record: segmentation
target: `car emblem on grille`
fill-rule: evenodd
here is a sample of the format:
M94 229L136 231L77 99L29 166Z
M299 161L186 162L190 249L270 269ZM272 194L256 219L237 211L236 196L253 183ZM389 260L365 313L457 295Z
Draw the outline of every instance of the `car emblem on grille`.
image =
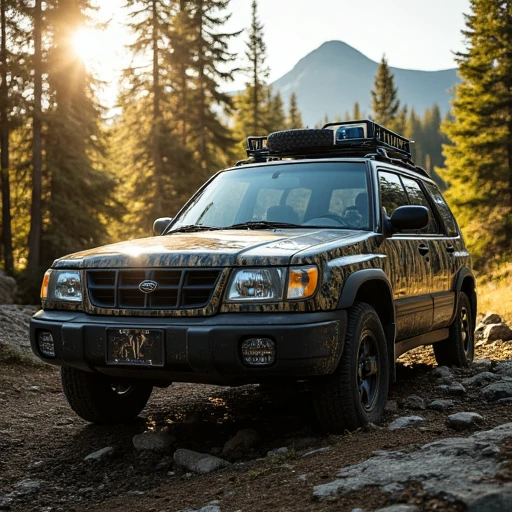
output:
M155 291L158 286L158 283L154 281L149 280L145 280L139 284L139 288L142 292L147 294L152 292Z

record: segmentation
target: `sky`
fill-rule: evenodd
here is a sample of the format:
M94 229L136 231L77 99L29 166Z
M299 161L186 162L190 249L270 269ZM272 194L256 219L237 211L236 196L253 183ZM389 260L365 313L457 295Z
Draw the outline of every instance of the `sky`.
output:
M258 12L260 20L264 26L264 37L267 47L267 61L270 68L270 82L274 81L293 68L300 59L327 41L340 40L352 46L374 61L379 61L384 53L390 66L409 69L436 70L455 67L453 52L464 50L462 31L464 27L464 14L469 12L469 0L258 0ZM103 79L112 85L106 87L105 93L109 104L115 95L115 83L118 72L126 61L126 53L122 47L129 39L121 24L125 21L120 8L124 0L98 0L100 18L112 20L110 25L98 44L88 44L85 34L77 44L97 62ZM232 16L226 28L230 31L237 31L249 27L251 16L251 0L231 0L230 9ZM247 35L243 32L231 46L232 51L243 57ZM235 83L229 85L226 89L235 90L243 88L245 78L241 75Z

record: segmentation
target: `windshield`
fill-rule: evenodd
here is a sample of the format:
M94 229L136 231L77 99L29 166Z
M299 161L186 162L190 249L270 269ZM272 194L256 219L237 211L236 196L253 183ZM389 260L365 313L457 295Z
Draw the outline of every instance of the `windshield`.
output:
M235 225L258 222L287 224L291 227L321 227L369 230L369 209L366 171L364 162L323 162L321 163L299 163L240 168L220 173L206 188L196 195L176 219L171 232L185 226L206 226L214 228L228 228Z

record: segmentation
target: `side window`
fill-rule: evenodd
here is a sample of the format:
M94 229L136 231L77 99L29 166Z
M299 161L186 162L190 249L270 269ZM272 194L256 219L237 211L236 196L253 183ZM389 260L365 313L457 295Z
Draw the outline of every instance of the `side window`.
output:
M447 230L447 234L454 237L458 235L458 230L456 222L447 204L442 196L440 192L434 184L426 183L426 187L432 198L438 211L439 212Z
M435 216L427 199L418 182L410 178L402 177L402 180L407 192L409 199L411 205L425 206L429 211L430 222L428 226L420 231L422 233L433 234L437 234L440 232L438 224Z
M379 176L381 199L382 206L387 216L390 217L396 208L407 205L409 204L407 195L405 191L398 175L386 172L380 171Z

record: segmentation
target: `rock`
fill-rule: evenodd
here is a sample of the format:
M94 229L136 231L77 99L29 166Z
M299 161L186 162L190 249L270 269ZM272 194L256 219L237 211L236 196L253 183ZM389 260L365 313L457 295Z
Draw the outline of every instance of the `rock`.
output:
M480 323L484 325L497 324L499 324L503 322L502 318L497 314L495 313L489 312L491 313L487 313L481 321Z
M382 492L387 493L385 494L390 494L392 499L394 498L395 499L405 490L405 486L401 484L396 483L392 483L382 487Z
M410 409L417 410L422 410L426 409L426 407L425 400L421 397L417 395L411 395L407 397L406 402L406 407Z
M512 378L512 361L500 361L495 363L493 370L496 373L500 375L510 377Z
M424 421L423 417L415 416L410 416L406 417L402 417L398 418L388 425L388 429L392 430L404 428L408 428L413 427Z
M383 508L378 509L374 512L420 512L421 509L417 505L409 504L396 504Z
M443 496L444 501L453 502L460 501L468 509L484 495L495 493L512 494L512 482L498 481L495 477L501 466L501 462L494 456L488 456L481 453L489 448L495 448L507 439L512 439L512 422L487 431L480 432L464 438L450 438L427 444L412 452L384 451L374 453L372 457L360 463L340 469L336 481L313 487L313 499L324 500L345 494L375 487L380 489L391 484L401 484L407 486L415 483L421 486L427 497Z
M471 365L471 369L472 368L482 371L490 371L490 370L492 366L492 362L490 359L487 358L483 359L475 359Z
M454 407L454 403L452 400L440 399L436 399L438 400L433 400L426 408L438 411L444 411L450 409Z
M257 445L260 440L260 435L256 430L252 429L243 429L238 432L231 439L226 442L223 448L222 453L223 456L228 456L241 451L248 450L252 448Z
M0 271L0 305L10 305L14 304L14 300L17 292L17 287L16 282L14 278L6 275L3 271Z
M213 505L208 505L199 509L194 510L190 509L186 509L178 512L221 512L221 510L219 506Z
M480 414L472 412L460 412L451 415L446 419L447 426L453 429L458 431L471 430L477 428L483 424L484 420Z
M487 494L477 499L468 507L467 512L509 512L512 507L512 492L498 492L500 491Z
M512 382L498 382L489 385L482 389L481 393L484 398L490 402L494 402L500 399L512 397Z
M289 449L286 447L282 447L277 449L269 451L267 454L267 457L281 456L285 455L289 453Z
M151 431L136 435L132 439L135 449L162 453L167 451L175 444L176 440L174 437L169 434L168 430L164 429L161 431Z
M3 360L7 361L11 360L23 362L38 366L45 365L33 353L31 349L29 337L29 322L32 315L36 312L38 308L34 306L24 306L4 305L0 307L0 361Z
M109 446L88 455L84 458L84 461L91 462L100 462L112 456L115 452L115 448L110 446Z
M385 405L385 406L384 410L387 412L397 412L398 410L398 405L397 401L392 400L388 400Z
M308 457L319 454L327 452L332 450L332 448L328 446L329 447L324 447L313 450L306 453L302 455L303 458Z
M202 474L209 473L221 469L230 465L230 463L217 457L212 456L208 454L204 454L185 449L178 449L174 454L173 459L175 464L192 472Z
M5 496L0 496L0 510L8 510L11 506L12 505L14 500L12 498Z
M437 387L437 389L438 389L446 394L448 394L454 396L462 396L466 394L466 390L463 385L457 382L448 385L444 384Z
M512 397L507 397L509 398L504 398L497 400L497 402L496 403L500 405L508 406L512 405Z
M499 375L491 372L483 372L462 381L462 384L467 387L477 387L501 380L503 378Z
M305 482L306 482L307 478L307 474L305 473L303 474L298 475L298 477L297 477L300 481Z
M14 485L15 489L16 489L15 494L20 495L26 495L36 493L40 488L40 483L36 481L26 479L28 480L23 480L19 482Z
M508 341L512 340L512 329L504 323L500 323L494 324L487 325L483 332L482 336L484 340L488 343L499 340Z
M435 378L440 379L444 382L452 382L453 378L454 378L453 374L449 368L445 366L439 366L441 367L436 367L432 369L432 374Z

